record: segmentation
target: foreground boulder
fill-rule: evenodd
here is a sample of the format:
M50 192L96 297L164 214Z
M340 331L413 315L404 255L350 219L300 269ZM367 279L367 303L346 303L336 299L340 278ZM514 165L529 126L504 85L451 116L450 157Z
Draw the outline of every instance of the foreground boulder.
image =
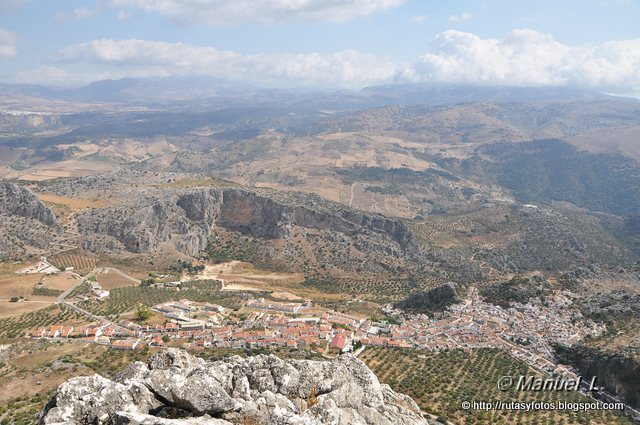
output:
M73 378L61 385L42 413L40 423L45 425L103 424L107 425L220 424L241 424L314 425L318 424L353 425L407 425L428 424L415 402L409 397L395 392L385 384L381 384L373 373L362 361L351 355L343 355L332 361L283 360L273 355L244 358L235 356L223 361L207 362L178 349L170 349L153 356L147 364L137 362L122 371L113 381L99 376Z

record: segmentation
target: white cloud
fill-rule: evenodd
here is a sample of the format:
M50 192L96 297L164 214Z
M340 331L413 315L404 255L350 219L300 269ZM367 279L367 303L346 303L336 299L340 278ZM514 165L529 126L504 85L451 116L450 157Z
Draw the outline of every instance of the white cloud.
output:
M227 0L111 0L112 5L118 7L129 7L160 14L182 23L203 23L213 25L233 25L244 22L256 22L271 23L289 20L346 22L355 18L365 16L401 5L406 0L235 0L231 1Z
M7 57L13 57L18 52L15 46L16 42L16 38L15 34L9 31L0 28L0 58Z
M422 56L409 68L401 71L400 77L414 81L426 81L477 84L521 85L569 85L587 87L618 93L640 93L640 39L621 41L612 41L596 45L572 47L556 42L552 36L532 30L523 29L513 31L502 39L483 39L473 34L451 30L439 34L431 41L427 53Z
M567 86L586 87L617 94L640 94L640 39L608 42L595 45L579 46L568 46L557 41L550 35L527 29L513 31L501 39L481 38L474 34L451 30L439 34L427 45L426 53L409 65L399 65L389 60L351 50L345 50L327 54L314 53L294 54L264 54L250 55L181 43L169 43L134 39L122 40L96 40L67 47L58 54L58 62L72 65L87 64L99 71L119 76L208 75L257 84L279 86L309 85L355 87L393 82L427 82L482 85L547 86Z
M449 21L456 23L458 23L468 21L473 19L473 15L467 12L465 12L459 15L451 15L448 17Z
M357 86L391 80L397 71L393 62L351 50L345 50L329 54L312 53L298 54L270 54L244 55L231 51L224 51L209 47L203 47L180 43L169 43L134 39L120 40L102 39L67 47L60 52L58 62L83 63L114 66L120 69L129 69L139 75L207 75L271 85L324 85Z
M56 14L54 18L57 23L64 23L88 18L93 16L97 14L98 10L99 9L95 8L79 7L68 13L63 12Z
M427 21L429 17L426 15L416 15L418 16L413 16L409 18L409 22L414 23L421 23Z

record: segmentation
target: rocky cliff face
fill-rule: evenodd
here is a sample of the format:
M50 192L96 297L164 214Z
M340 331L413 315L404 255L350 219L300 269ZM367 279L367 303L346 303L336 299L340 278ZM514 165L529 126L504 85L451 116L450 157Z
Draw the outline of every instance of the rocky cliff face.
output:
M59 225L52 211L38 199L34 193L24 187L14 184L0 181L0 236L0 261L11 259L21 259L28 255L41 255L56 239L61 230Z
M48 226L58 226L57 221L52 211L39 200L33 192L21 186L6 182L0 182L0 214L11 215L34 219Z
M436 276L463 281L476 272L469 263L454 253L423 251L415 241L412 231L400 220L364 212L325 200L317 196L298 192L278 192L259 189L243 189L235 187L203 187L187 189L172 189L164 191L146 191L127 204L105 208L84 210L76 215L80 231L85 236L84 247L94 252L109 253L151 253L168 244L183 254L198 257L206 250L210 259L217 262L239 259L264 268L300 272L308 276L329 275L340 277L371 273L371 279L405 278L410 274L421 276Z
M57 114L22 112L0 112L0 129L4 131L25 131L36 129L43 129L59 127L60 125L60 118Z
M74 378L61 385L42 413L40 425L120 424L157 425L166 424L266 424L311 425L329 424L342 425L410 425L427 424L419 408L410 397L396 393L377 379L364 363L348 354L331 361L283 360L273 355L244 358L236 356L224 361L209 363L176 349L169 349L152 357L147 364L135 363L119 374L114 381L98 376Z
M617 395L626 403L637 408L640 407L640 363L637 356L637 348L629 348L630 353L607 353L601 350L581 346L569 347L557 346L556 351L557 358L564 363L571 364L577 368L584 377L597 376L598 382L605 387L608 391Z
M203 188L148 198L140 205L87 210L77 215L81 231L86 234L102 234L110 236L121 242L128 251L139 253L151 252L160 244L167 241L173 242L177 249L188 255L196 255L206 247L207 238L212 228L217 227L262 239L285 239L290 236L290 231L293 226L341 233L350 236L367 231L373 232L396 243L402 248L408 248L414 243L412 233L399 221L330 204L319 198L301 194L291 194L290 199L277 199L250 191L233 188Z

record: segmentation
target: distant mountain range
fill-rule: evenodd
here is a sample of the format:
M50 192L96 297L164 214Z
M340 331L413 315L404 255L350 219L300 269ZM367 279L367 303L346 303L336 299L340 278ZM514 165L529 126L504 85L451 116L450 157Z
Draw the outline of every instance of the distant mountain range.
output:
M485 101L516 102L543 102L569 100L597 100L610 99L614 97L592 90L563 87L527 87L424 84L398 84L367 87L357 91L344 90L336 91L319 91L306 88L296 89L279 89L261 88L241 83L209 77L156 77L152 78L128 78L98 81L77 88L60 88L20 84L0 84L0 96L22 96L81 102L101 102L137 105L182 107L192 105L219 107L237 104L245 106L276 103L339 110L352 110L392 105L433 104L444 104Z

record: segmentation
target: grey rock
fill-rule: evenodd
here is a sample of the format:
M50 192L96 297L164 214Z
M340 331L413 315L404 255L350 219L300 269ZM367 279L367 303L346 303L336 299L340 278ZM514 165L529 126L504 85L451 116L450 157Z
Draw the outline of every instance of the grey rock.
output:
M46 414L42 418L40 423L46 425L112 424L115 412L122 412L134 414L143 414L162 405L145 386L138 382L127 385L114 382L98 375L93 376L73 378L61 385L52 399L46 407Z
M386 238L400 250L416 247L411 231L400 221L332 204L308 195L304 198L299 194L290 194L290 198L275 199L275 197L237 188L198 188L180 192L159 194L139 201L135 207L123 206L99 209L87 209L77 215L80 231L85 235L106 235L116 239L130 252L139 253L153 252L162 242L171 242L180 252L190 255L196 255L206 247L212 228L218 227L254 237L271 240L288 238L291 226L330 231L349 236L370 232ZM94 243L88 249L98 246Z
M41 415L41 424L100 424L111 425L232 424L253 422L278 425L360 424L365 425L410 425L427 424L419 408L411 398L394 392L386 385L381 384L373 373L363 362L351 355L345 355L331 361L284 360L272 355L263 355L247 358L235 356L225 360L208 363L177 349L168 349L152 357L147 364L137 362L125 369L112 381L99 376L75 378L62 385ZM168 410L180 413L177 420L161 413Z
M208 414L217 414L239 409L241 405L235 402L222 387L217 380L211 378L200 370L186 376L180 372L176 373L169 370L156 370L150 372L144 383L155 394L167 404L192 412L197 415Z
M64 239L62 230L54 214L31 190L16 184L0 181L0 261L5 261L11 259L23 259L28 256L43 255L57 243Z
M159 355L154 356L148 361L148 366L150 370L158 369L163 370L173 368L181 369L189 371L195 368L201 367L206 363L203 359L192 356L183 350L167 350Z
M117 412L114 418L114 425L230 425L231 423L225 420L213 418L207 416L192 418L169 419L156 417L146 414L137 414L125 412Z
M19 185L6 182L0 182L0 214L12 215L34 219L47 226L58 227L59 225L52 211L38 199L36 195L30 190Z

